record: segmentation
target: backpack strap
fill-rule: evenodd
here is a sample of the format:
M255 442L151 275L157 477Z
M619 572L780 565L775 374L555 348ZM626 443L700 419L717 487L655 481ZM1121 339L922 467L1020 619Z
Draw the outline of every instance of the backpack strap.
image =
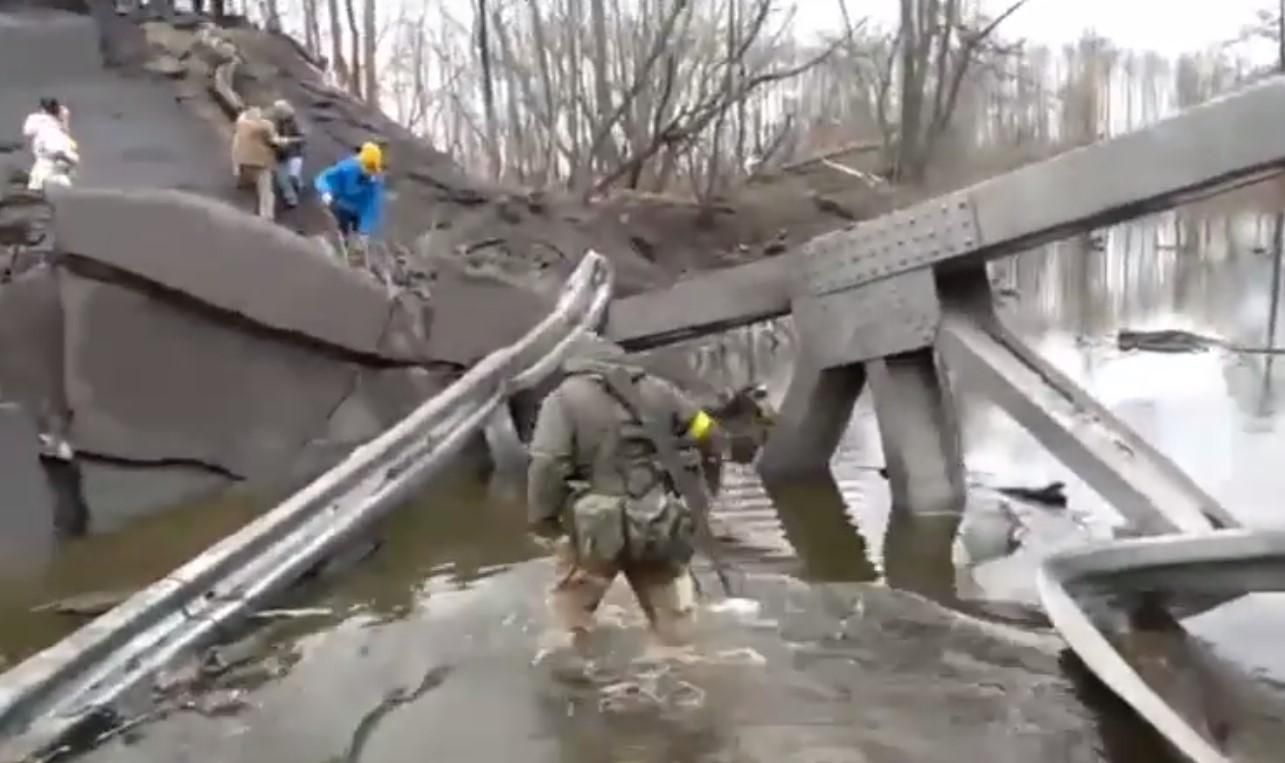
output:
M605 369L601 375L607 389L640 421L674 487L685 501L694 518L697 535L726 593L732 595L730 578L715 548L715 540L708 524L709 497L697 475L684 467L677 446L677 438L664 423L647 414L646 406L634 381L624 368L614 367Z

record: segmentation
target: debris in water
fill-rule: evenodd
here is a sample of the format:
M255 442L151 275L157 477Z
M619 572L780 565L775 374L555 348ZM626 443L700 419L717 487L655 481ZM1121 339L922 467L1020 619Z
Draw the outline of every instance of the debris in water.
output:
M130 597L134 593L133 589L119 591L99 591L76 595L50 602L34 607L30 612L37 613L44 613L51 612L56 614L95 617L110 610Z
M295 619L311 617L321 617L332 616L334 613L333 609L325 607L313 607L309 608L269 609L257 611L249 616L255 619Z
M749 647L743 647L732 649L722 650L716 654L713 661L719 664L730 665L746 665L761 666L766 665L767 660L761 653Z
M153 692L158 695L166 695L195 684L202 674L202 662L197 659L189 659L177 666L163 669L154 675L153 682Z
M236 641L211 647L202 656L200 669L203 676L214 676L225 672L234 667L257 659L263 655L268 648L267 635L261 631L255 631Z
M1217 344L1218 340L1182 330L1167 330L1145 331L1122 329L1117 333L1117 347L1123 351L1135 350L1172 353L1202 352Z
M1043 487L1036 488L1026 487L1001 487L996 490L1002 494L1018 499L1049 506L1064 507L1069 503L1065 493L1065 483L1058 481L1054 481Z
M728 613L744 618L751 618L757 616L761 609L761 603L753 599L743 598L728 598L708 605L709 611L717 614Z
M661 698L656 694L654 688L643 685L640 681L628 680L602 687L602 696L599 700L599 711L606 713L635 712L650 707L659 707L662 703Z
M967 512L958 530L958 537L967 553L970 564L977 565L1012 554L1020 547L1021 539L1025 532L1025 527L1020 518L1006 501L998 499L993 507L987 507Z
M182 709L191 710L208 717L217 717L235 714L249 705L245 697L246 691L239 689L231 690L218 690L207 692L185 702L181 705Z
M670 694L671 703L680 708L691 710L703 707L705 703L706 691L688 681L679 681Z

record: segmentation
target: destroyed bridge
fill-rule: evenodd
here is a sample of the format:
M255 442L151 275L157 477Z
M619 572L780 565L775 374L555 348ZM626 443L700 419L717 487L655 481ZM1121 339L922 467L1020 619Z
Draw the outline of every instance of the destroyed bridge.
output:
M548 377L577 333L597 330L637 351L786 315L792 316L801 349L777 424L761 456L760 469L767 483L828 477L830 459L857 397L871 385L896 511L912 518L957 515L965 500L960 438L947 370L976 384L1127 519L1138 538L1055 556L1041 570L1041 593L1051 618L1082 659L1190 760L1214 763L1225 758L1150 690L1076 606L1066 587L1079 579L1126 569L1268 560L1285 547L1282 537L1239 529L1236 518L1175 466L1008 330L994 308L985 264L1070 235L1162 210L1285 170L1285 80L1274 80L1185 112L1144 130L1086 147L810 241L801 250L684 279L671 287L612 300L611 267L590 252L568 281L553 312L517 342L485 358L462 377L279 506L115 609L0 677L0 759L49 748L153 671L207 641L302 574L318 559L411 495L478 431L507 423L507 397ZM61 217L111 191L69 191L52 199L56 248L89 257L103 245L143 252L148 242L102 242ZM178 192L136 191L114 199L124 214L155 218L199 214L207 203ZM284 234L231 212L201 219L231 251L252 252ZM1281 587L1276 576L1253 576L1252 585ZM146 230L131 226L117 235L146 237Z

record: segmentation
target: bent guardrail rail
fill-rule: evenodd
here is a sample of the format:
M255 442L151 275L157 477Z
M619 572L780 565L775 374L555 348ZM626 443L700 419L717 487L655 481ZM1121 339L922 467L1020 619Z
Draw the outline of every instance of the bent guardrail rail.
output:
M1235 588L1238 593L1285 590L1285 532L1234 529L1191 536L1174 535L1116 541L1050 555L1038 570L1037 585L1044 608L1058 631L1088 668L1162 735L1185 759L1195 763L1230 763L1230 759L1152 688L1096 625L1074 597L1072 588L1106 577L1128 575L1137 590L1180 590L1184 593L1210 595L1223 600Z
M0 676L0 762L23 760L53 748L82 724L108 709L117 698L177 657L209 642L259 604L310 570L331 550L404 501L453 456L510 394L537 383L554 371L572 340L600 326L613 290L610 265L602 256L590 251L568 280L553 311L514 344L488 355L459 379L374 440L355 449L345 460L273 509L96 620Z

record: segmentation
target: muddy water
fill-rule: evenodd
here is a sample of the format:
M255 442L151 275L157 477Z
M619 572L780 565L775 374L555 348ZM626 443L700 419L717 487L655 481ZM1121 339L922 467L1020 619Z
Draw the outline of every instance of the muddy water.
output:
M90 760L361 761L460 760L497 761L1164 761L1167 754L1149 731L1077 669L1048 629L995 624L962 616L931 601L987 600L1034 604L1031 564L1050 549L1110 535L1122 520L962 381L961 408L971 488L967 526L985 541L1010 513L1020 519L1014 542L959 548L953 528L889 519L887 485L877 472L883 462L869 399L861 401L834 464L840 491L767 496L749 469L729 468L718 510L719 530L733 538L742 601L705 607L696 661L658 664L642 659L640 622L622 590L613 590L590 665L540 659L545 626L540 592L549 570L521 535L521 506L512 485L446 484L398 513L381 528L382 548L340 577L300 590L287 605L320 608L321 614L277 624L253 682L241 675L214 692L227 701L216 711L200 703L103 745ZM1254 251L1263 232L1256 220L1206 224L1162 219L1112 232L1101 242L1077 240L993 268L1006 313L1027 339L1149 438L1249 524L1276 525L1285 484L1282 392L1285 366L1221 352L1175 355L1126 354L1113 349L1117 328L1183 328L1254 345L1264 340L1270 257ZM1201 617L1191 628L1227 675L1244 672L1260 697L1285 675L1272 625L1273 600L1256 597ZM737 332L693 351L690 361L711 376L762 380L778 395L787 377L792 343L775 331ZM1069 506L1059 510L1000 498L996 487L1066 481ZM1231 720L1234 739L1271 735L1274 701L1261 701ZM238 510L208 511L206 522L236 524ZM1242 743L1243 760L1272 760Z
M157 579L252 519L266 504L262 497L238 493L137 520L112 532L65 541L52 561L42 566L21 568L8 565L0 579L0 665L12 664L74 629L85 618L41 610L54 603L82 597L93 607L86 594L101 602L108 602Z

